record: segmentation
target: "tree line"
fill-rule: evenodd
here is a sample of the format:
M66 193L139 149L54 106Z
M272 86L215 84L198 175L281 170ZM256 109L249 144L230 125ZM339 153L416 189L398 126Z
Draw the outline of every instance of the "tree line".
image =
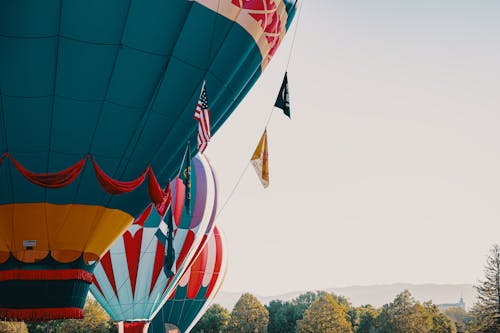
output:
M500 245L494 245L491 250L486 263L484 279L475 287L478 295L478 301L468 313L463 308L450 308L442 312L431 302L420 303L413 298L409 291L405 290L395 297L393 301L378 308L368 305L357 307L352 306L346 298L325 292L307 292L290 301L274 300L264 307L256 297L248 293L242 295L231 312L219 305L212 305L194 328L191 333L500 333Z
M355 307L344 297L326 292L307 292L290 301L273 300L266 306L260 303L256 297L248 293L242 295L231 312L218 304L212 305L203 316L191 332L196 333L496 333L500 332L500 245L494 245L486 261L484 277L475 288L478 295L478 301L468 313L463 308L451 308L441 312L437 306L431 302L420 303L413 298L409 291L405 290L395 297L393 301L378 308L368 305ZM110 318L95 300L89 300L84 308L85 320L67 320L25 323L0 321L0 333L116 333L117 329Z
M320 291L321 292L307 292L290 301L273 300L266 306L262 305L255 296L248 293L242 295L231 312L217 304L211 306L192 331L192 333L409 333L457 333L456 326L451 318L440 312L436 305L428 302L422 304L416 301L408 291L404 291L391 302L378 309L370 305L354 307L344 297Z

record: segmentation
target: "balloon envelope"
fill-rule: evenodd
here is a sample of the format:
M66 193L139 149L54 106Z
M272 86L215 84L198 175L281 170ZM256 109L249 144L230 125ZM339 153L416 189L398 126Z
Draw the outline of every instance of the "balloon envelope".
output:
M100 258L150 202L146 185L137 181L150 164L160 184L165 184L176 172L187 144L195 155L197 126L193 116L202 83L206 81L211 120L212 133L216 132L256 81L282 41L296 9L296 0L198 0L194 1L52 0L0 0L0 153L8 152L0 168L0 245L0 316L15 319L50 319L82 316L82 307L92 275L92 262ZM86 157L94 157L99 169Z
M164 272L165 246L157 236L158 228L161 218L156 209L150 206L114 244L101 260L94 271L95 280L90 289L93 295L108 313L114 321L139 322L148 322L174 289L203 238L206 232L211 232L215 215L217 190L213 172L206 158L198 155L193 159L192 186L192 195L193 207L191 215L187 214L184 204L184 191L179 190L183 183L179 181L171 183L174 192L171 205L174 213L174 233L173 246L175 253L174 270L178 273L169 278Z
M224 239L218 227L215 227L209 239L200 254L184 274L172 295L157 314L149 327L148 333L163 333L172 332L176 329L181 333L187 333L193 328L207 309L217 294L223 282L227 267L227 256Z

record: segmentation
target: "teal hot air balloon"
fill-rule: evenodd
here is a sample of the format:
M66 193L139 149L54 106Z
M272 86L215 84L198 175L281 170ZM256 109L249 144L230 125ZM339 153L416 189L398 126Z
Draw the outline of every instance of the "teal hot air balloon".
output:
M227 267L227 250L225 244L225 239L219 228L216 226L210 236L207 243L203 245L198 256L182 277L179 283L169 299L155 317L149 327L148 333L189 333L200 319L214 299L223 283Z
M149 0L0 0L0 163L0 318L36 320L83 317L82 307L93 276L93 263L101 257L147 205L151 199L160 204L163 197L158 184L165 185L176 173L187 144L194 157L197 146L196 138L198 127L193 117L202 84L206 82L212 133L216 132L255 82L272 57L283 38L297 7L297 0Z

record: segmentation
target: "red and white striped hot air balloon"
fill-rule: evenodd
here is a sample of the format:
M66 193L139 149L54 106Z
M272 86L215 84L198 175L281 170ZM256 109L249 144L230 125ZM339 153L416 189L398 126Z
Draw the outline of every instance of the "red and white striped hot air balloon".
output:
M174 222L173 248L175 255L172 270L177 274L168 278L164 270L165 256L165 246L158 236L158 227L162 218L153 206L148 207L144 212L103 257L95 270L95 280L91 288L92 294L108 313L114 321L119 322L120 332L146 332L150 321L173 291L206 235L212 231L216 208L217 187L213 171L207 159L198 154L192 161L193 169L192 175L191 200L193 205L191 216L184 208L184 183L178 178L170 183L172 197L170 207Z

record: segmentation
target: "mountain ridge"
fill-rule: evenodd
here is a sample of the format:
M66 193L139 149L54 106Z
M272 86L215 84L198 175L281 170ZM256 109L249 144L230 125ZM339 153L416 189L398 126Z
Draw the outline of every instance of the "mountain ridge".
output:
M371 304L377 308L392 301L396 295L405 290L409 290L414 297L420 302L431 301L435 304L458 303L461 297L463 298L467 308L470 309L476 300L475 292L472 284L448 284L426 283L420 284L404 283L400 283L368 285L358 285L329 288L325 290L348 298L351 303L355 306L359 306L367 304ZM243 292L221 291L217 296L213 302L221 305L231 310ZM288 301L308 291L292 291L285 293L271 296L255 295L261 303L266 304L273 300L277 300Z

